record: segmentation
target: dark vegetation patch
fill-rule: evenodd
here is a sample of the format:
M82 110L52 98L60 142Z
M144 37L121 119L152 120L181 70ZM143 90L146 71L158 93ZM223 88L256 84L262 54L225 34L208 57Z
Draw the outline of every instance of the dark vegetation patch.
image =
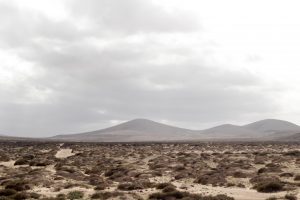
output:
M234 200L234 198L230 197L229 197L226 195L207 196L200 195L196 194L192 194L187 192L182 192L178 191L174 190L176 191L166 192L160 192L151 194L149 197L150 200L168 200L172 199L177 200L175 199L190 200Z

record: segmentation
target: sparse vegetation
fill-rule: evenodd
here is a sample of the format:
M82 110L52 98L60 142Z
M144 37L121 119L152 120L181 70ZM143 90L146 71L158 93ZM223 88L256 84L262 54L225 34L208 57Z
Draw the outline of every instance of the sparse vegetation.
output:
M165 200L175 199L190 200L232 200L231 194L238 196L233 192L253 189L257 190L254 194L270 196L268 199L280 199L295 200L296 196L292 194L299 192L300 180L299 170L300 162L298 155L299 144L255 143L175 143L155 144L149 143L109 144L87 143L64 143L63 145L56 143L22 142L13 143L7 142L0 143L0 166L0 200L25 199L61 200L70 199L134 199L141 200L146 198ZM70 154L57 158L56 154L63 149L69 149ZM275 195L280 191L286 191L289 193L284 197ZM204 192L201 188L207 188ZM271 194L259 194L261 193L273 193Z

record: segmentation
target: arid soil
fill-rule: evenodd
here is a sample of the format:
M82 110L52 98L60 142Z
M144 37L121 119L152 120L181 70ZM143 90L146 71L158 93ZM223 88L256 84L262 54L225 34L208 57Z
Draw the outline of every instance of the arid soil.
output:
M134 199L154 199L171 200L175 199L192 200L250 200L295 199L300 198L300 144L286 143L178 143L155 144L141 143L133 144L65 143L27 142L0 142L0 200L19 199Z

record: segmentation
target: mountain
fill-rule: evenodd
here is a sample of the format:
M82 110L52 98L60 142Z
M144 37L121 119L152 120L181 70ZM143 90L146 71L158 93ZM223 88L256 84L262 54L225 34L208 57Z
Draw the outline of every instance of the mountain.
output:
M122 142L161 141L190 141L227 140L282 140L287 137L293 137L300 140L298 136L293 134L300 133L300 127L297 125L286 121L273 119L268 119L241 126L226 124L203 130L192 130L175 127L145 119L136 119L112 127L91 132L66 135L58 135L48 139L54 140L65 141L101 142Z
M0 141L20 141L29 140L27 141L32 140L34 139L32 138L18 137L16 137L12 136L0 135Z
M218 138L222 139L237 138L256 138L261 136L261 133L254 130L252 130L245 128L244 127L230 124L225 124L223 125L217 126L209 129L203 130L202 133L207 138Z
M297 125L290 122L281 120L273 119L267 119L259 121L243 126L243 127L249 130L259 132L263 135L266 136L281 137L289 135L300 132L300 126Z
M143 141L166 141L185 140L193 137L193 136L197 132L190 130L176 127L163 124L149 120L145 119L137 119L130 121L108 128L91 132L76 134L64 135L60 135L52 137L51 139L63 140L78 141L98 141L112 142Z

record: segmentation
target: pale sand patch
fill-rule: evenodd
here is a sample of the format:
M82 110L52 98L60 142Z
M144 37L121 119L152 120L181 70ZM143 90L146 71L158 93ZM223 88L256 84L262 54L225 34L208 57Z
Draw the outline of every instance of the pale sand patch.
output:
M150 183L151 182L158 183L166 183L171 182L172 178L171 176L159 176L161 177L157 177L149 178Z
M72 153L72 149L61 149L56 153L55 157L58 158L65 158L75 155L75 153Z
M4 162L0 162L0 165L10 168L13 168L14 166L15 161L13 160L9 160L11 161Z
M236 185L241 184L242 184L247 188L251 188L250 178L236 178L231 176L227 176L229 177L226 177L226 179L228 183L232 183Z

